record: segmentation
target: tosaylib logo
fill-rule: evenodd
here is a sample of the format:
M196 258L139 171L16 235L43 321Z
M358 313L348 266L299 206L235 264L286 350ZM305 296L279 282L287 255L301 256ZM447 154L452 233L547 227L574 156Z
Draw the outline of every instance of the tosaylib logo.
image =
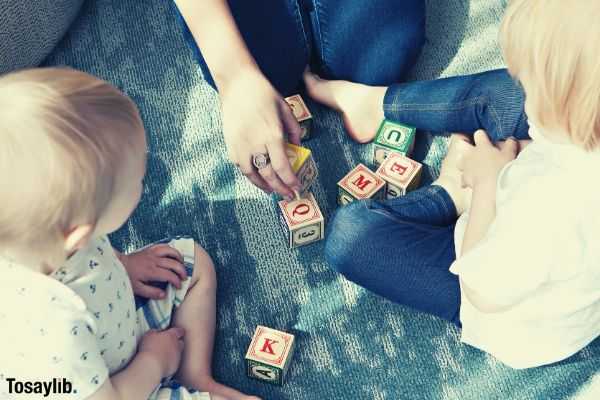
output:
M40 394L44 397L47 397L53 394L69 394L73 392L73 384L63 377L62 379L54 378L50 381L19 381L15 378L4 378L8 384L8 394Z

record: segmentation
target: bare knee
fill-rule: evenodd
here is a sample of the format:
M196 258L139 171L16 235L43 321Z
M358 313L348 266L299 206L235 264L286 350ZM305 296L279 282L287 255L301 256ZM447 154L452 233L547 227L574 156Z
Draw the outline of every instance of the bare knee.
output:
M198 285L208 290L216 290L217 282L214 264L210 255L201 246L196 243L194 243L195 250L194 251L195 255L194 268L191 285L193 286Z

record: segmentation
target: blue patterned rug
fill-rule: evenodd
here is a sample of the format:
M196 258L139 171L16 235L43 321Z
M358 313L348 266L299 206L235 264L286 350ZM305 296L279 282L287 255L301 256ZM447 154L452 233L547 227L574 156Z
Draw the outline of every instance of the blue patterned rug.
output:
M116 246L128 250L159 239L167 235L191 234L206 248L216 261L219 283L218 335L213 366L218 379L239 389L271 399L368 399L487 399L600 399L600 340L565 362L529 371L513 371L478 350L460 344L458 330L444 322L391 303L350 284L329 270L323 259L323 243L293 251L288 250L278 223L274 201L255 189L226 160L216 93L206 84L183 39L169 1L129 0L88 0L75 24L45 64L68 65L97 75L117 85L138 103L147 127L150 151L147 185L141 205L126 226L112 237ZM412 78L422 79L479 71L502 66L496 38L505 0L429 0L428 43ZM338 115L310 103L316 117L317 138L309 142L321 174L314 190L327 219L335 208L336 182L356 163L369 160L368 146L358 146L347 140ZM299 344L285 385L279 389L247 378L244 369L244 355L254 329L260 324L296 333ZM427 164L426 181L435 175L445 148L445 138L420 135L415 155Z

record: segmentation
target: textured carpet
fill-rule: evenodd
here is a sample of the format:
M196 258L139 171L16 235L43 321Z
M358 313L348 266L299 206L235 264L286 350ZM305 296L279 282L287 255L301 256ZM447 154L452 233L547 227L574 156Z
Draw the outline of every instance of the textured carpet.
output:
M204 81L183 40L168 1L130 0L89 0L68 35L45 63L49 65L68 65L96 74L116 84L138 103L149 134L150 154L147 185L141 205L125 228L113 236L116 246L129 250L171 234L192 234L216 260L219 283L218 337L214 357L215 376L224 382L267 399L553 399L600 399L600 345L598 341L564 363L528 371L513 371L481 352L460 343L458 330L442 321L387 302L347 282L329 270L322 257L322 243L295 251L288 250L279 226L273 201L251 186L226 160L216 94ZM428 43L413 78L428 78L485 70L502 65L495 38L504 0L433 0L429 1ZM336 181L359 161L368 161L368 147L351 144L346 138L337 115L311 104L315 112L318 137L310 142L321 175L314 191L327 217L335 209ZM243 357L257 323L295 332L299 345L286 383L281 389L245 378ZM427 163L428 179L435 173L446 144L443 139L420 135L416 154Z

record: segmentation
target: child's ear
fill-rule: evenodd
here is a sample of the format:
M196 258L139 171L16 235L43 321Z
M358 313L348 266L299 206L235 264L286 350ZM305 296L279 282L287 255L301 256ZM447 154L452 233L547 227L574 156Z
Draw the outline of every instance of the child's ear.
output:
M70 254L84 247L89 241L95 229L94 225L90 224L82 224L74 227L69 231L65 233L65 237L64 248L67 254Z

